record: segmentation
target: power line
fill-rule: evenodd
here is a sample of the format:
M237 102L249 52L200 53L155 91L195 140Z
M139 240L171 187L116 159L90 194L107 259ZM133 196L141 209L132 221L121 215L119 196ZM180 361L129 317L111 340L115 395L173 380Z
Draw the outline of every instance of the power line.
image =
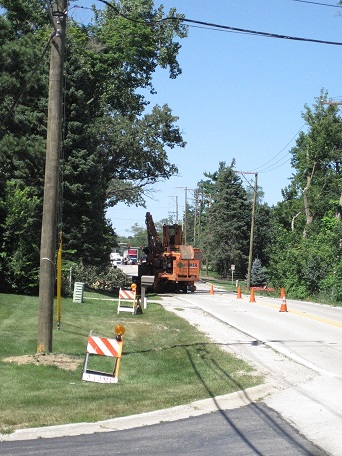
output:
M291 157L286 160L278 165L279 166L273 166L275 165L281 161L283 159L281 159L273 165L268 168L264 169L266 170L259 171L260 174L265 174L263 173L271 172L281 167L287 163L290 162L291 158ZM289 153L286 154L289 155ZM287 157L282 157L285 158Z
M214 28L231 31L239 32L247 34L265 37L270 38L282 39L298 41L303 42L309 42L319 44L335 45L342 46L342 42L335 42L308 38L296 37L288 35L284 35L258 31L249 29L244 29L228 26L211 23L184 18L179 20L187 23L191 23L198 24L212 28ZM166 18L163 20L173 19L177 19L175 18Z
M324 3L317 2L306 0L291 0L293 1L303 3L312 4L318 6L323 6L335 8L342 8L342 5L335 5Z
M303 129L306 124L306 121L301 128L298 131L284 147L274 156L265 163L254 169L257 170L261 170L260 173L269 172L282 166L289 161L291 160L289 159L288 159L283 163L276 167L273 167L276 165L281 161L286 158L287 155L289 155L289 152L286 152L285 156L281 157L278 161L265 168L265 166L272 162L275 159L286 149L289 145L298 135ZM261 169L264 168L266 169Z
M342 46L342 42L338 42L323 40L299 37L288 35L276 34L272 33L234 27L186 18L182 15L170 16L157 20L147 21L133 18L123 13L116 7L105 0L98 0L105 4L119 15L124 18L133 22L141 24L149 25L171 21L184 22L188 24L193 24L219 31L239 32L241 33L270 38L290 40L302 42L307 42L319 44Z

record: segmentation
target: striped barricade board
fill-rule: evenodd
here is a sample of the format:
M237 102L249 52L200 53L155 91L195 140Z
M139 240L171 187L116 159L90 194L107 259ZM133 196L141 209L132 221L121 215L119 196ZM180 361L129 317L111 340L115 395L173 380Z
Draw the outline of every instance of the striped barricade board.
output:
M126 289L124 289L120 288L119 293L119 298L117 314L121 312L129 312L133 314L135 314L137 301L136 290Z
M123 340L112 339L90 335L88 338L85 361L81 380L102 383L117 383L118 379L120 362L122 351ZM106 373L88 369L89 357L92 355L111 357L115 358L113 373Z

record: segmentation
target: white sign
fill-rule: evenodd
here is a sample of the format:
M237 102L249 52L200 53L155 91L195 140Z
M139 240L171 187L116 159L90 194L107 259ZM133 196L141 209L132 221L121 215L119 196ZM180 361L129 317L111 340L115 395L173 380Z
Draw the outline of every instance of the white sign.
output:
M235 266L233 263L231 266L231 270L234 271L235 270Z

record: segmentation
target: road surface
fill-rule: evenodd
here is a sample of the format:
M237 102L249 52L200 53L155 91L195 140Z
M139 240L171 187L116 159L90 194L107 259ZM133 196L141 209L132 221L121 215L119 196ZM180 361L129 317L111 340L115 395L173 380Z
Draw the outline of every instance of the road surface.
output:
M186 318L202 330L208 332L211 338L256 366L258 370L266 374L277 390L265 400L266 404L273 408L311 440L332 454L342 455L342 308L323 305L315 303L286 300L287 312L280 312L282 300L255 295L255 302L250 302L250 295L238 299L236 293L230 293L214 289L214 295L209 294L210 284L200 284L194 294L164 297L164 306ZM209 323L202 318L201 313L209 315L222 322L223 328L216 333L208 331ZM286 355L278 359L270 357L271 352Z

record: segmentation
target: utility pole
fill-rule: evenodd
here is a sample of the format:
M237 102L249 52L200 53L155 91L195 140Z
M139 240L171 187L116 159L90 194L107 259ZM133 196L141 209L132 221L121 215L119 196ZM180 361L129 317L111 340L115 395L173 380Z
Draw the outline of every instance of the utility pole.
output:
M182 229L183 233L183 241L185 245L187 241L187 233L186 235L187 227L187 192L188 188L186 187L177 187L185 190L185 204L183 218L183 225Z
M248 291L250 289L251 279L251 269L252 265L253 249L255 218L256 201L257 195L257 183L258 173L255 173L255 177L254 194L253 199L252 214L251 227L250 240L249 255L248 268L247 283L247 287Z
M170 198L171 198L175 201L176 207L176 211L174 212L169 212L169 215L173 216L175 213L175 223L178 224L178 196L170 196ZM172 218L173 220L173 217Z
M183 224L184 224L183 228L184 236L184 243L186 246L187 242L187 187L185 187L185 202L184 219Z
M198 189L190 189L187 187L177 187L185 190L185 206L183 220L183 227L184 243L186 246L187 242L187 229L188 221L187 217L188 201L188 191L193 195L194 199L198 198L198 194L195 192L198 192ZM195 223L196 225L196 220ZM195 233L194 236L195 238Z
M54 302L56 249L57 239L57 214L58 200L60 155L62 136L63 77L67 6L67 0L55 0L54 4L49 4L50 15L55 31L51 43L49 83L47 138L45 171L44 194L40 255L39 311L38 316L38 332L37 353L52 352L53 306Z
M250 289L251 279L251 270L252 266L253 250L254 233L255 221L255 213L256 207L257 191L257 187L258 173L248 172L237 172L237 171L234 173L239 174L254 174L255 178L254 188L253 203L252 208L251 227L250 238L249 255L248 262L247 283L247 287L248 291Z
M198 220L197 222L198 214L198 205L199 193L199 189L195 189L194 192L195 205L194 214L194 246L196 246L197 227L197 226Z

